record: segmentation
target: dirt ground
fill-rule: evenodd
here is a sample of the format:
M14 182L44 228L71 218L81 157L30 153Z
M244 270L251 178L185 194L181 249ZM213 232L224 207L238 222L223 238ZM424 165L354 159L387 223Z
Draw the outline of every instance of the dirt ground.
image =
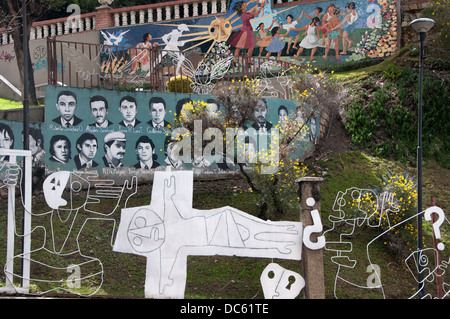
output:
M332 118L326 134L322 137L321 137L320 141L316 146L314 151L310 159L323 161L327 159L334 154L347 151L353 150L354 148L352 144L351 139L346 132L345 128L340 115L336 113Z

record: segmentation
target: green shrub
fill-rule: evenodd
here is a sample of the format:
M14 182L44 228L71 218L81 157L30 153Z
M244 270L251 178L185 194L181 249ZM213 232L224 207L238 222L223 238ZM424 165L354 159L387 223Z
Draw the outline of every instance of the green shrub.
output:
M174 76L176 77L171 77L167 83L166 87L169 92L178 93L192 93L193 89L191 84L193 83L191 79L185 76Z
M385 70L382 76L384 80L383 85L377 84L376 79L372 78L363 81L349 91L353 99L346 105L347 111L346 128L355 144L372 152L377 156L390 157L404 162L415 163L416 158L418 115L418 70L409 68L399 68L392 66ZM424 158L434 157L443 167L449 167L450 141L447 136L450 131L450 113L448 107L450 100L449 90L450 80L439 78L430 72L425 72L423 86L423 146Z

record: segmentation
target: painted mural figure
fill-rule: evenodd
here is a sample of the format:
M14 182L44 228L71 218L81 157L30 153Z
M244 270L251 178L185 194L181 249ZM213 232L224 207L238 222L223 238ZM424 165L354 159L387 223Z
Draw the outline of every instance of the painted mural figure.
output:
M159 62L161 62L163 57L169 53L175 55L177 63L176 74L178 75L182 64L186 57L180 51L179 47L183 46L186 43L183 41L179 41L180 36L181 38L182 33L190 30L186 24L180 24L177 28L166 34L162 36L162 40L165 44L165 47L161 54L159 58Z
M187 115L186 108L186 106L190 103L192 103L192 99L188 97L189 98L183 98L177 101L176 108L175 107L176 114L174 115L178 118L176 120L180 122L181 125L181 119Z
M268 121L267 122L267 118L269 111L266 100L264 99L263 99L258 102L257 108L256 106L254 113L255 122L251 125L256 131L261 132L268 132L272 128L273 124Z
M305 10L302 11L305 16L306 17L311 20L315 17L319 18L319 21L321 21L321 14L323 11L324 10L320 7L316 7L314 10L314 14L312 15L308 15L305 11Z
M280 105L278 109L278 122L281 130L285 129L287 125L289 120L288 115L288 111L285 105Z
M330 4L329 4L325 11L326 11L322 18L321 23L321 27L318 29L321 31L322 35L322 45L325 45L326 43L326 37L329 31L330 33L331 29L327 24L328 20L333 16L333 10L335 9L335 5L332 3Z
M279 60L281 56L282 51L285 46L285 42L280 39L280 29L279 27L275 27L271 29L272 39L271 43L265 48L268 53L267 52L266 59L270 57L272 53L277 53L277 59Z
M74 157L74 162L77 169L82 169L86 168L97 167L98 163L93 160L97 152L98 148L98 143L97 139L93 134L89 133L84 133L77 139L76 143L76 147L79 154Z
M53 135L50 141L50 147L49 151L51 156L49 159L50 161L55 162L62 164L67 164L69 160L70 158L71 160L71 143L68 137L63 135Z
M295 30L296 26L302 17L303 15L303 11L297 20L293 20L293 16L290 14L286 16L286 24L281 25L277 22L280 28L287 30L289 39L288 43L287 52L288 53L289 53L291 48L292 42L295 36L295 40L294 43L292 47L294 49L298 49L296 45L299 39L299 33Z
M332 15L327 21L324 27L331 31L329 31L326 36L326 41L325 55L322 57L326 60L328 56L328 53L330 49L332 40L334 42L335 56L336 60L340 59L339 49L339 39L342 35L341 29L339 27L340 21L338 16L340 13L340 9L338 8L334 8L333 11Z
M159 46L157 42L151 44L152 36L148 33L144 33L142 42L141 42L136 45L136 49L130 50L130 58L133 62L132 63L130 75L135 74L139 68L147 73L150 69L150 50Z
M124 133L120 132L112 132L105 135L104 140L104 146L105 154L102 158L105 167L116 168L123 167L122 159L124 158L126 145L126 137Z
M119 105L119 111L122 113L123 119L119 124L120 126L129 128L130 129L141 123L141 121L136 118L137 112L137 103L135 98L131 96L125 96L120 100Z
M156 162L155 146L152 140L148 136L144 135L137 140L135 147L136 152L138 161L134 166L134 168L149 170L148 169L156 168L160 166L158 162Z
M62 91L58 94L57 99L56 107L61 115L52 121L64 127L69 128L79 124L83 121L75 115L75 111L77 107L77 100L76 96L73 92L69 91Z
M164 119L167 113L166 108L166 103L163 97L152 97L149 101L149 112L152 119L146 123L151 127L157 130L170 130L170 122Z
M300 47L297 53L294 57L297 59L304 49L311 49L311 53L310 58L311 62L314 58L314 55L316 51L319 44L318 40L319 36L319 31L317 27L320 23L320 21L318 17L313 17L311 23L302 28L295 30L306 30L306 36L301 42L299 46L301 46Z
M247 57L252 56L253 52L256 42L254 33L251 25L250 20L256 17L260 13L264 6L264 2L260 4L259 10L254 7L246 12L248 4L249 4L258 0L251 0L247 3L241 0L235 4L233 8L236 13L241 17L242 21L242 27L235 33L234 33L229 37L228 42L231 45L236 48L234 54L234 63L236 61L241 49L247 49Z
M88 128L92 129L95 128L106 128L109 126L114 125L107 117L109 111L108 100L102 96L93 96L90 100L90 112L95 122L88 125Z
M14 135L12 130L10 126L3 123L0 123L0 149L12 149L14 146ZM0 161L4 161L9 160L9 156L0 156Z
M44 147L44 138L42 133L40 129L30 127L29 130L29 150L31 151L33 159L33 165L34 165L41 162L44 158L46 154L46 153L43 147Z
M181 159L175 153L179 152L177 144L175 141L173 141L171 136L167 136L165 139L164 145L165 155L165 159L164 161L167 166L171 168L175 168L176 169L181 168L185 165L184 164Z
M219 117L220 113L219 108L220 110L220 106L218 101L214 99L207 99L206 104L206 111L210 119L216 119Z
M358 18L358 15L355 9L355 2L350 2L345 5L347 13L342 21L335 27L332 29L335 30L341 28L343 32L342 33L342 41L343 49L342 54L347 54L347 50L350 48L354 41L349 40L348 35L356 29L356 22Z
M258 45L260 49L259 50L259 57L261 57L263 51L272 41L272 36L267 34L264 23L260 23L257 28L256 31L258 31L258 33L256 37L256 45ZM271 25L270 25L268 29L271 30L273 25L273 20Z

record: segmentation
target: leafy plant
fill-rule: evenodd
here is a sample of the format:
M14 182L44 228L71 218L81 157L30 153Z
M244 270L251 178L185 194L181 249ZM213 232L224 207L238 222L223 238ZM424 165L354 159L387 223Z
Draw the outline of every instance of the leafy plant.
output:
M400 174L393 174L387 170L387 175L377 174L381 182L379 186L374 187L375 192L384 200L377 203L380 208L376 215L383 230L393 229L387 237L389 242L385 242L396 252L403 257L415 249L415 244L417 240L417 230L414 224L408 220L416 214L417 200L417 195L416 182L410 177L408 173ZM388 211L384 214L382 214L383 211Z
M193 89L192 90L192 85L193 83L191 79L185 76L176 76L170 78L166 85L166 87L169 92L188 93L192 93Z
M356 145L373 153L378 156L391 157L395 159L414 164L416 157L417 138L418 96L418 74L417 70L392 66L385 70L381 78L372 77L361 82L350 90L351 97L345 106L347 112L345 126L347 131ZM449 89L450 85L450 79L440 79L432 73L426 72L424 76L423 93L423 133L424 159L434 158L445 167L449 167L448 161L450 152L450 144L445 132L450 131L450 114L447 109L450 101Z

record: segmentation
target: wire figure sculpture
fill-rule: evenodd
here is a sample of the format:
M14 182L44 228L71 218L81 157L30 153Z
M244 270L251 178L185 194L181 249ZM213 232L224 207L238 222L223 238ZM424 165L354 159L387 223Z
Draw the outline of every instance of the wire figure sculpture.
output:
M352 287L384 299L389 298L386 292L387 280L379 264L382 260L377 255L379 244L387 242L387 237L402 231L404 226L420 214L430 215L432 211L438 213L442 210L435 206L398 222L392 217L402 209L394 193L384 192L377 194L374 190L354 187L337 193L332 210L336 213L329 216L332 227L324 232L327 237L325 249L332 253L331 262L337 266L334 284L334 297L338 298L345 293L339 287ZM424 275L422 282L430 282L435 280L438 275L437 270L447 268L448 262L444 261L437 265L433 266L430 261L434 259L435 248L426 248L420 251L416 249L403 259L404 265L415 282L419 283L419 268ZM352 238L357 238L365 227L378 231L374 237L368 240L365 246L366 256L358 259L354 249ZM363 271L370 274L366 278L360 278L354 275L359 271ZM449 295L448 283L444 283L444 298ZM364 205L364 198L371 198L370 205ZM415 298L419 292L413 292L409 298ZM425 298L433 298L432 294L428 293ZM442 222L448 222L444 215ZM336 238L337 234L338 240L332 240L329 238Z

